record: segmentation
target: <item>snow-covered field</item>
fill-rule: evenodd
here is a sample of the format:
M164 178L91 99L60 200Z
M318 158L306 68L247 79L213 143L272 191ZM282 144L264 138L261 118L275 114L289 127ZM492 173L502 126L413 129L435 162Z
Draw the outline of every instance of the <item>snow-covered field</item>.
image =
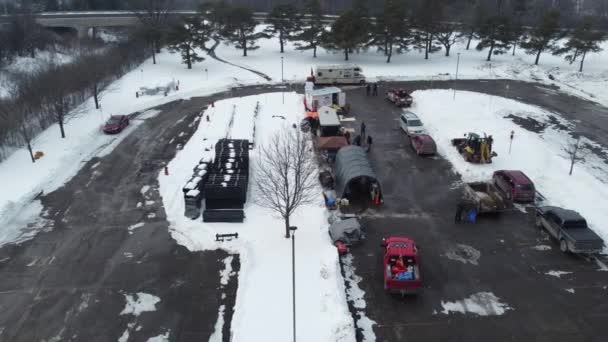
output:
M149 60L114 83L103 97L101 110L95 110L91 101L85 102L83 114L70 119L66 126L67 139L60 139L57 125L51 126L33 141L34 150L46 153L43 158L32 165L25 149L20 149L0 164L0 244L23 241L34 236L45 225L36 221L42 209L41 203L33 198L42 191L48 193L63 185L91 158L109 153L135 126L116 136L104 136L99 128L111 114L127 114L147 109L173 100L219 92L231 86L280 82L282 74L286 80L302 81L316 64L344 63L342 54L320 50L315 60L310 51L295 51L289 43L285 54L279 54L277 39L260 40L261 48L244 57L234 47L219 45L217 55L234 63L252 68L269 75L273 80L268 81L248 71L209 59L188 70L177 55L164 51L158 55L156 66ZM221 101L209 113L212 121L200 120L197 133L169 165L171 176L159 175L160 189L174 239L191 250L223 249L240 254L241 270L238 275L239 286L232 324L234 341L286 341L291 335L291 276L290 243L283 238L281 220L270 212L253 204L256 190L250 189L246 224L206 224L185 218L181 189L195 164L203 155L203 148L226 134L229 114L235 104L242 124L233 130L233 138L249 132L247 117L259 100L262 110L256 124L256 144L262 144L277 129L292 129L289 124L298 122L303 110L300 95L288 93L283 106L281 94L271 94ZM509 114L548 122L548 115L559 116L518 102L474 93L458 92L455 101L451 91L416 92L414 108L438 143L440 152L466 180L487 179L495 169L521 169L528 174L551 203L576 209L589 219L593 229L608 241L608 216L604 207L608 196L604 166L594 159L576 166L573 177L567 175L568 163L561 149L569 136L564 132L550 127L540 134L526 131L504 117ZM584 73L578 73L577 65L569 65L559 57L543 54L540 66L533 66L533 58L518 50L517 55L494 56L491 63L485 62L486 51L465 50L463 43L453 47L451 58L437 52L426 61L418 51L393 56L392 64L385 63L385 57L371 50L351 55L351 62L359 64L371 80L414 79L438 80L455 78L457 59L460 52L458 79L502 78L558 84L564 91L608 105L607 70L608 51L588 56ZM299 322L307 322L298 328L298 339L305 341L354 341L354 323L346 304L344 282L340 274L336 252L327 235L324 209L320 203L301 209L292 220L299 228L296 234L297 302ZM448 140L469 131L485 132L494 136L498 155L494 164L481 166L465 163L450 145ZM179 80L179 91L164 95L134 97L139 87L164 84ZM239 232L239 239L221 244L214 242L215 233ZM508 135L511 130L517 132L512 152L508 155ZM446 303L445 312L462 311L459 303ZM366 335L373 340L372 321L358 322L367 326ZM29 68L25 59L14 67ZM350 296L360 298L362 293L355 291ZM282 115L288 119L273 118L272 115ZM467 305L475 297L462 300ZM122 338L127 339L131 324ZM150 111L144 118L157 114ZM3 88L0 74L0 95Z
M29 215L23 216L19 209L31 201L33 197L41 191L50 192L63 184L77 172L83 163L103 150L109 151L120 141L102 135L99 131L100 126L110 114L127 114L178 99L217 92L234 85L269 83L262 78L248 71L216 61L210 58L188 70L181 62L179 55L164 51L157 56L158 64L154 65L149 60L114 83L102 99L102 110L94 110L91 101L84 104L86 109L82 115L69 121L66 128L68 137L60 140L57 125L49 127L34 140L34 150L45 152L45 157L33 165L28 159L27 151L22 147L0 164L0 179L4 190L0 199L0 245L12 241L21 241L34 235L37 230L34 224L27 232L18 230L16 222L33 221L35 216ZM604 85L608 77L607 65L608 51L588 56L584 74L577 73L576 65L569 65L560 58L546 54L541 57L541 66L532 66L533 59L519 50L515 57L509 55L495 56L493 62L487 64L484 51L465 50L464 43L453 46L452 57L446 57L439 53L431 55L430 60L424 60L419 52L414 51L394 56L392 63L387 64L383 55L371 50L351 55L351 62L360 64L371 79L447 79L455 77L457 54L460 53L459 78L505 78L552 83L548 78L549 73L555 76L557 84L567 91L608 105L608 89ZM271 76L274 82L280 82L282 68L285 79L301 81L309 74L312 67L318 64L343 63L341 54L320 49L316 59L312 58L311 51L295 51L290 43L284 54L279 54L277 39L260 40L261 49L250 52L250 56L242 58L240 50L221 44L217 49L218 56L240 65L246 65ZM135 97L135 92L141 87L167 83L174 80L179 81L180 90L166 95ZM39 62L23 58L9 68L24 70ZM68 59L64 56L53 57L41 54L40 59L56 58L63 61ZM0 94L5 89L0 82ZM285 59L281 69L281 57Z
M102 108L98 110L94 109L94 103L90 100L83 104L84 110L77 116L70 118L65 126L67 137L61 140L58 125L53 125L37 136L33 142L34 151L43 151L45 156L33 164L30 159L28 151L24 148L19 149L0 164L0 184L3 190L0 195L0 245L12 242L21 242L34 236L42 225L36 221L42 207L34 197L42 191L49 193L61 186L77 173L84 164L93 157L99 157L111 152L142 120L133 120L132 125L119 135L105 136L101 131L101 127L111 114L128 114L139 111L178 99L204 95L221 91L238 84L254 84L264 80L254 74L244 72L240 69L209 59L192 70L188 70L179 63L178 56L165 52L157 56L158 64L154 65L150 60L112 84L101 100ZM172 80L180 81L179 91L173 92L168 95L145 96L135 97L135 92L142 86L149 86ZM155 112L150 111L150 115L143 114L140 119L150 118Z
M302 96L294 93L285 93L284 105L281 92L219 101L204 113L210 116L210 122L200 120L198 129L190 140L168 165L172 171L168 177L163 172L159 176L160 191L170 225L172 236L181 244L194 251L219 248L238 253L240 257L241 267L238 277L239 284L232 322L233 341L285 341L291 338L291 242L284 237L284 223L275 213L254 204L256 193L254 180L250 181L248 200L245 210L246 219L243 224L213 223L204 223L201 219L191 220L185 217L182 188L192 175L192 169L205 154L204 147L211 147L220 138L230 135L234 138L248 138L240 126L248 127L253 119L253 110L259 101L261 108L255 123L256 129L256 147L268 143L276 130L294 129L290 126L300 121L304 114ZM319 188L319 200L316 204L302 207L290 221L299 228L296 233L296 302L298 321L303 323L297 330L298 339L304 341L354 341L354 324L346 303L343 279L340 274L337 254L328 236L326 216ZM239 233L238 239L219 243L215 241L215 233ZM233 109L241 121L234 120L234 128L228 128ZM258 157L254 148L249 156L254 166ZM251 166L252 178L255 179L255 168ZM282 115L284 119L272 115Z
M437 143L439 153L451 162L456 170L462 175L463 181L489 180L495 170L506 169L522 170L533 180L538 191L553 205L561 206L579 211L588 221L590 225L604 240L608 242L608 212L605 207L608 202L608 181L605 176L608 168L602 161L592 158L585 162L575 165L573 175L568 175L570 163L564 149L571 139L568 133L550 125L539 134L525 130L506 117L510 115L533 118L539 122L550 124L549 116L555 117L561 124L569 124L557 114L548 112L540 108L504 98L463 91L458 91L454 97L453 91L445 90L415 91L413 95L416 100L412 108L420 117L430 134ZM477 165L466 162L451 144L451 138L460 137L469 132L485 133L494 137L493 149L498 153L492 164ZM515 132L511 153L509 153L509 138L511 130Z
M481 51L475 50L476 42L472 41L470 50L466 50L466 42L460 42L453 46L450 57L445 57L443 51L431 54L428 60L424 60L424 54L414 50L406 53L393 55L391 63L386 63L386 57L372 49L365 52L351 54L349 63L355 63L362 67L365 75L371 79L396 80L418 80L422 79L433 80L454 79L456 75L456 68L459 63L458 79L512 79L539 82L550 84L554 83L566 91L578 96L588 98L608 106L608 89L604 86L608 78L608 42L603 45L605 51L587 56L583 73L578 73L578 63L570 65L561 57L545 53L541 57L539 66L533 66L535 55L526 55L523 50L517 49L515 56L508 54L492 57L492 62L486 62L487 50ZM218 46L217 55L237 64L246 66L264 72L275 80L281 81L281 57L283 57L283 75L286 80L303 81L315 65L332 64L345 64L343 53L318 49L317 58L312 58L312 51L296 51L292 43L287 43L285 53L280 53L277 39L259 40L260 49L249 52L249 56L243 58L242 51L223 44ZM553 75L556 80L549 80L549 74Z

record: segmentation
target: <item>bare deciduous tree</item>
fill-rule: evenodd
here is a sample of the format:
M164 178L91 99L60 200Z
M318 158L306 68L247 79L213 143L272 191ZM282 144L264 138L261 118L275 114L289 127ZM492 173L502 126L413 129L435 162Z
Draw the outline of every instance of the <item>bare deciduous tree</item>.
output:
M570 161L570 166L569 175L572 175L574 166L577 162L585 161L585 157L589 154L589 151L584 149L580 141L581 137L577 136L575 139L568 143L568 144L564 149Z
M258 192L255 202L260 206L270 209L280 214L285 223L285 237L290 238L290 217L299 207L312 202L315 197L315 179L316 169L311 152L310 139L296 129L285 127L271 138L270 142L260 148L260 154L256 172L257 176L255 180Z

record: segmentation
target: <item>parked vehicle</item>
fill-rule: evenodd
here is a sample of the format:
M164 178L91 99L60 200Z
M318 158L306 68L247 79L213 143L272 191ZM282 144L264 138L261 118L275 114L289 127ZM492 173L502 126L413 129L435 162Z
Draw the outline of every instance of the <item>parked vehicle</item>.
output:
M494 173L492 178L495 186L505 194L506 198L515 202L528 203L534 202L536 193L534 184L522 171L514 170L499 170Z
M464 134L464 138L458 138L452 139L452 145L456 147L459 152L467 162L484 164L492 162L492 158L498 155L492 150L493 140L492 135L482 137L478 134L474 133Z
M350 247L360 243L366 238L365 233L360 221L356 218L347 218L345 219L336 221L330 226L328 231L331 239L338 251L339 255L343 255L348 253Z
M403 236L392 236L384 239L381 246L384 250L383 262L384 284L384 289L390 293L412 294L416 293L422 288L422 276L420 270L420 263L418 249L415 243L411 238Z
M404 89L390 89L386 94L386 99L394 104L399 107L410 107L413 101L413 99L411 95Z
M316 111L320 108L324 106L337 106L341 108L346 106L346 99L345 94L340 88L334 87L324 87L326 88L314 89L309 88L305 89L305 96L304 101L306 109L310 111Z
M400 126L405 133L409 136L416 134L421 134L425 132L424 126L420 120L417 115L409 111L405 111L400 118Z
M436 154L436 146L435 142L431 136L427 134L418 134L410 136L410 142L411 146L418 155L432 155Z
M349 64L343 65L335 65L317 66L314 74L307 79L316 85L345 84L365 84L366 80L361 68L360 66Z
M604 246L604 242L595 232L588 228L586 221L578 212L553 206L545 206L537 208L536 213L536 225L537 227L546 229L549 234L559 241L561 251L565 253L588 254L593 254L601 252Z
M503 195L501 191L497 189L495 185L491 182L473 182L464 184L464 199L475 204L478 213L487 213L498 212L508 210L513 208L512 202Z
M128 116L124 115L112 115L105 124L103 128L103 131L108 134L119 133L126 127L129 125L129 120Z
M338 136L342 136L341 129L342 126L338 115L335 109L331 107L325 106L320 108L319 108L317 112L319 123L317 131L317 136L322 137Z

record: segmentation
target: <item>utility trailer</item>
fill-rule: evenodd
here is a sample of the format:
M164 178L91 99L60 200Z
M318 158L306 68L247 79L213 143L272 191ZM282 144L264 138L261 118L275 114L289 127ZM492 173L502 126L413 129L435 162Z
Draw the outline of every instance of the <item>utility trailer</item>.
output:
M503 196L502 192L491 182L471 182L469 183L465 183L463 196L466 201L473 204L478 213L494 213L513 209L513 202Z

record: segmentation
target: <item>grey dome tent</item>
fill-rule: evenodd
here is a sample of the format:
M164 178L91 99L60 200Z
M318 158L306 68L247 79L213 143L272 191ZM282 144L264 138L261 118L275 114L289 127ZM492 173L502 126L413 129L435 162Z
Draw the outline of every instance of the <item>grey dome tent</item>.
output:
M371 166L364 149L358 146L350 145L341 148L337 153L335 166L336 186L336 191L339 197L350 199L348 201L372 201L371 193L374 188L378 191L380 201L382 198L382 191L376 175Z

